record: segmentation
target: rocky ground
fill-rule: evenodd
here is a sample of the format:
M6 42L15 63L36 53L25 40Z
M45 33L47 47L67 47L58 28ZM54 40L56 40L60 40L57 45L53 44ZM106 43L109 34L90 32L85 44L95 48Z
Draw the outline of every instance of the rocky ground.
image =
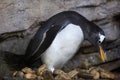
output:
M38 79L37 80L55 79L55 80L62 79L63 80L67 79L72 80L81 79L79 80L93 79L102 80L100 79L108 80L112 79L117 80L120 78L120 58L119 54L120 52L120 47L116 48L118 49L114 49L110 51L109 50L109 55L113 56L109 59L107 60L111 60L106 62L104 64L100 62L99 57L100 56L95 54L97 53L92 54L88 54L84 55L80 54L81 55L77 54L61 69L57 69L52 73L48 71L45 64L41 66L38 68L33 69L26 67L18 71L14 69L14 70L9 67L3 59L4 54L1 54L0 61L1 65L0 66L0 75L1 79L8 80L24 80L29 79L34 80ZM93 57L93 59L90 58Z
M49 79L62 80L66 80L70 79L69 80L81 79L85 80L83 79L114 79L118 77L114 74L106 71L99 67L91 67L90 64L86 63L83 64L86 65L86 68L82 68L84 69L78 67L73 70L72 70L69 72L64 72L63 70L57 69L52 73L51 72L47 70L46 65L43 65L38 68L39 69L33 70L31 69L26 67L24 68L20 71L16 71L13 73L13 77L17 77L29 79L39 79L37 80L42 79Z
M113 73L103 69L99 67L93 67L88 63L86 62L83 64L84 68L82 68L78 67L74 69L69 72L66 72L62 70L58 69L56 69L53 73L47 70L46 66L45 64L41 66L37 69L33 69L33 70L30 68L26 67L22 69L20 70L22 71L11 71L11 73L9 73L9 76L6 76L2 77L3 79L8 80L10 79L15 80L24 80L29 79L34 80L38 79L36 80L47 80L45 79L49 80L47 79L52 80L50 79L55 80L81 80L92 79L96 80L101 79L107 80L112 79L118 79L120 78L118 74Z

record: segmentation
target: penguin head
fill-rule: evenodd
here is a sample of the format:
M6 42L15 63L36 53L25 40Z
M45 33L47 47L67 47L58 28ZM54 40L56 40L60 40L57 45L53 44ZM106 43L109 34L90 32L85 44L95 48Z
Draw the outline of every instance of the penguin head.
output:
M95 49L96 48L100 55L100 57L103 63L104 62L107 60L105 50L103 49L105 40L105 35L103 30L99 28L95 30L94 28L91 33L91 30L88 34L87 39L90 43L94 45Z

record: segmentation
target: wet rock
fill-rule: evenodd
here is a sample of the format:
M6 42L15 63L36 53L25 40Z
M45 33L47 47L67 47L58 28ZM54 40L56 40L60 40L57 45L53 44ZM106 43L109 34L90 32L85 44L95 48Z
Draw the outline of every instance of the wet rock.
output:
M57 13L66 10L73 10L78 12L84 16L91 21L95 22L98 25L105 31L106 37L108 41L111 40L116 40L118 37L120 32L119 29L118 25L113 23L112 18L113 20L113 16L118 15L119 15L120 11L119 10L120 6L119 8L120 1L118 0L108 1L110 0L104 0L100 1L96 0L89 0L91 1L85 0L64 0L60 1L54 0L55 1L49 0L51 1L39 0L30 1L28 0L25 1L21 0L22 1L16 0L12 1L8 0L0 0L1 1L0 6L0 34L6 33L10 33L18 31L23 31L22 33L26 32L26 30L30 28L33 23L38 20L39 21L44 21ZM4 43L0 44L0 48L1 50L11 52L17 54L24 54L28 43L31 38L22 38L22 41L25 41L23 42L22 43L20 38L19 40L16 36L15 39L15 43L13 40L5 41ZM34 31L30 31L30 33L36 32L36 30ZM20 45L22 44L27 44L25 45ZM85 43L83 44L87 44L89 43ZM10 44L9 46L6 44ZM33 27L32 29L34 29ZM15 34L17 34L16 32ZM0 36L1 38L1 34ZM24 34L23 35L24 37Z
M89 54L85 54L79 53L75 55L72 59L65 64L65 69L68 71L74 69L76 67L80 66L80 67L84 66L85 68L85 65L83 65L83 62L87 62L91 64L92 65L97 65L103 63L100 58L100 56L98 52L94 52L96 53ZM118 59L120 58L120 53L119 55L120 51L120 47L119 47L106 51L106 55L107 59L106 62L107 62Z

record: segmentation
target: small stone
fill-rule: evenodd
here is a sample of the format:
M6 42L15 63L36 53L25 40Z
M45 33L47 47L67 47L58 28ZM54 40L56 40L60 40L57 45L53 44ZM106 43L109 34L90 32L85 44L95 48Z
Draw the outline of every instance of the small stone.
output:
M59 69L56 69L54 72L54 74L58 75L65 74L65 72Z
M107 72L100 72L101 79L102 78L111 79L115 79L115 75L111 73Z
M19 71L15 71L12 75L14 78L18 72Z
M46 70L46 71L43 72L42 77L44 77L44 79L54 79L52 72Z
M115 77L115 75L99 67L95 69L100 73L101 78L114 79Z
M83 62L80 66L80 68L87 69L89 69L92 65L88 62L87 61Z
M58 75L54 78L57 80L57 79L61 80L59 79L64 80L69 79L70 80L71 78L69 74L64 72L65 71L59 70L61 69L56 69L54 72L54 74Z
M71 80L71 77L67 74L61 74L63 75L59 75L54 78L57 80Z
M23 72L27 74L28 73L35 73L35 71L34 71L30 68L26 67L22 69Z
M39 80L43 79L41 80L45 79L41 76L37 76L37 79Z
M18 77L23 78L24 77L24 73L21 71L16 71L13 73L13 77Z
M37 75L30 73L26 74L25 73L25 78L28 79L33 79L37 78Z
M91 73L93 75L93 79L99 79L100 77L100 75L98 71L94 69L90 71L90 75Z
M44 73L42 72L45 72L47 69L45 64L41 66L40 66L37 71L37 75L40 76Z
M71 78L75 77L79 72L75 69L75 70L70 71L68 74Z

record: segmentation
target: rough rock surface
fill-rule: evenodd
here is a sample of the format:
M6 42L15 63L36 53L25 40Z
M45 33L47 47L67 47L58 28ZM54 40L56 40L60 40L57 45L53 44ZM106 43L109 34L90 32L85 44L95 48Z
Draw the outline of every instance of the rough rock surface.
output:
M66 10L71 10L79 12L81 14L91 21L92 21L98 25L104 30L106 35L107 41L112 41L117 40L120 36L120 0L0 0L0 51L6 51L11 53L20 54L24 54L26 48L29 41L39 26L34 26L31 28L35 21L43 21L47 19L53 15L59 12ZM85 42L84 41L83 46L89 45L87 42ZM29 29L31 30L28 30Z

